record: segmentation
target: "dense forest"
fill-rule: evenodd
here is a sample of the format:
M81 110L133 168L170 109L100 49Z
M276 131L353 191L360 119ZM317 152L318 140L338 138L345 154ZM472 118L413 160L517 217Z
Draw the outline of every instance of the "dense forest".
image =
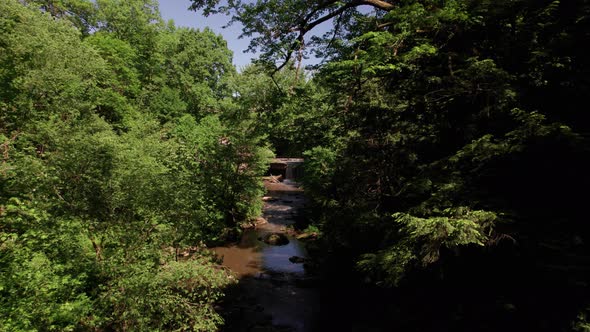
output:
M0 331L215 331L223 327L223 315L216 308L226 289L239 282L205 247L231 241L240 223L260 216L264 189L261 179L274 155L305 157L303 184L308 201L304 225L320 236L308 245L317 274L344 287L362 287L382 309L378 331L590 331L590 227L585 207L590 179L590 116L584 111L590 91L590 9L589 0L356 0L334 1L260 0L256 2L191 0L193 10L208 14L227 14L228 22L239 23L258 59L238 73L225 40L210 30L185 29L163 20L155 0L0 0ZM302 65L311 55L323 59L317 66ZM332 27L324 34L315 33L319 27Z

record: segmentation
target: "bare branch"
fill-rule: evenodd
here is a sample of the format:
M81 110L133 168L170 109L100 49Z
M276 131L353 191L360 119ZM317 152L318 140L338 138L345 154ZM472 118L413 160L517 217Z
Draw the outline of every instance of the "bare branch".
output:
M379 0L364 0L363 3L364 4L369 5L381 10L388 11L392 10L394 7L395 6L391 3L385 1Z

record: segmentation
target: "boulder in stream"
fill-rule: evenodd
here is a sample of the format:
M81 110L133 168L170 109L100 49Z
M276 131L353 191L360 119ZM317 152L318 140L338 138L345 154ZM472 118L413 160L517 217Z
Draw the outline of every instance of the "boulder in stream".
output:
M299 240L303 240L314 239L318 236L317 235L316 233L303 233L298 235L295 237Z
M273 202L278 200L279 199L269 196L263 196L262 199L263 201L268 202Z
M244 229L248 229L255 228L262 225L267 224L268 222L265 218L261 217L257 217L256 219L248 221L245 221L238 224L240 228Z
M259 226L265 224L269 223L268 222L268 220L263 217L260 217L256 218L254 222L255 226Z
M268 244L271 245L275 245L279 246L281 245L285 245L289 243L289 240L285 234L279 233L271 233L264 236L263 241Z
M297 256L293 256L289 258L289 261L295 264L305 263L305 258Z

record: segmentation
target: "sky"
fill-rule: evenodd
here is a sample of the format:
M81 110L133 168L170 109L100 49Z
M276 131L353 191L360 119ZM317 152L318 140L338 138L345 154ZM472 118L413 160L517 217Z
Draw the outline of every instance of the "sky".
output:
M176 26L190 27L201 29L208 27L216 33L221 34L228 43L229 49L233 51L233 62L236 67L240 69L250 63L255 54L242 52L247 49L249 43L249 39L237 39L241 33L241 26L236 23L225 29L221 28L228 23L229 17L222 15L213 15L209 17L202 16L199 12L190 11L186 8L190 7L191 2L187 0L159 0L159 5L161 14L165 21L172 19Z
M208 17L202 16L199 12L189 11L188 9L191 3L189 0L159 0L159 6L162 17L166 21L172 19L176 26L188 27L201 29L208 27L216 33L222 35L228 44L228 48L233 51L233 63L239 71L245 66L251 62L251 59L257 56L253 53L244 53L249 44L249 39L245 38L241 39L238 38L241 33L241 26L238 22L233 24L229 27L224 29L222 27L228 23L229 17L222 15L212 15ZM319 59L312 58L303 61L305 65L318 63Z

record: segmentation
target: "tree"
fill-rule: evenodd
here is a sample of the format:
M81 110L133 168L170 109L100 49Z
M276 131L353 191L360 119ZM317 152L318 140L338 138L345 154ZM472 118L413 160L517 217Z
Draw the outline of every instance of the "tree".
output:
M273 75L261 65L249 65L234 79L233 86L236 91L234 100L237 104L241 116L250 117L255 120L257 135L264 135L279 156L300 156L302 152L312 147L324 137L331 135L333 117L329 116L330 107L323 102L324 92L311 80L307 78L305 72L299 72L294 66L286 67Z
M88 0L27 0L24 2L38 6L39 6L41 10L50 13L53 17L66 19L72 22L76 28L85 35L89 35L90 31L95 25L95 12L96 8L93 2Z
M150 44L160 47L174 26L162 30L154 3L103 1L98 3L99 25L91 36L84 36L62 15L50 16L49 10L10 0L0 3L0 229L0 330L215 330L223 321L213 306L235 279L214 263L212 255L203 249L179 263L177 253L189 246L195 248L217 240L224 227L235 227L235 222L259 214L261 189L259 177L266 164L266 152L248 132L237 127L239 121L223 123L215 116L206 117L198 122L185 113L186 105L177 91L168 87L175 79L167 77L161 49L150 49ZM223 58L224 67L188 83L217 90L234 69ZM224 90L218 95L208 90L211 103L223 105ZM179 53L194 40L187 38L175 42ZM200 44L191 46L191 53L178 60L190 62L192 54L198 54ZM197 133L181 131L185 123L194 124ZM204 40L221 44L219 37L206 34ZM133 29L138 22L139 34Z
M188 112L199 118L207 114L220 110L220 101L230 96L230 92L227 85L227 80L236 72L232 64L232 52L227 48L227 44L221 35L215 35L211 30L206 28L202 31L184 28L179 28L169 32L169 40L164 44L165 70L166 84L171 88L178 90L187 106Z
M85 43L89 44L98 51L100 55L108 64L115 77L110 80L102 83L116 92L128 98L136 98L140 91L140 83L139 74L135 66L138 59L137 51L128 43L120 39L109 33L97 32L84 39Z
M334 115L328 138L306 152L308 181L306 189L319 213L313 216L322 228L324 251L335 253L327 258L328 270L357 271L359 278L381 287L426 287L447 300L426 310L427 295L419 307L459 330L468 330L471 323L468 318L454 322L447 317L458 317L466 307L481 308L491 306L473 294L521 306L517 321L528 321L526 312L542 312L546 320L535 327L554 331L568 325L578 310L585 307L587 288L578 282L588 277L583 258L589 233L580 196L570 190L572 182L585 185L590 181L587 171L586 114L573 104L583 104L588 85L582 78L588 73L588 51L575 48L576 42L588 40L588 1L403 1L369 14L354 10L365 2L340 2L329 8L332 2L263 1L254 3L193 1L193 9L234 14L233 20L244 24L244 34L256 36L251 46L263 51L262 60L283 69L290 65L283 62L304 47L323 45L320 52L329 58L314 76L314 83L326 91L321 103L332 111L314 110L310 113ZM334 31L305 44L303 38L315 24L327 23L333 17ZM509 328L495 317L478 317L477 321L492 330ZM560 289L544 302L531 293L554 286ZM546 308L552 301L565 302L571 297L571 305L549 313ZM536 289L524 295L515 290L527 287ZM557 277L557 271L571 271L567 276ZM440 308L450 308L441 315Z
M11 132L23 130L29 126L55 116L70 119L80 114L88 113L94 105L98 88L94 82L109 74L106 63L96 55L96 51L81 42L78 32L65 20L53 20L48 16L30 9L26 10L12 1L3 5L2 25L6 28L1 31L3 36L2 51L0 58L0 65L7 70L2 70L2 88L0 92L2 112L2 130L9 137ZM26 24L12 24L18 22L20 15ZM63 61L64 57L68 59L67 63Z
M159 12L157 1L149 0L136 0L130 1L108 0L97 1L97 30L111 33L117 38L129 43L136 51L139 58L136 64L138 70L141 75L140 78L144 84L149 84L157 81L160 74L158 65L161 61L158 45L160 36L160 31L164 28L164 24Z
M305 36L319 25L332 20L335 27L331 33L334 38L341 35L347 24L354 16L358 7L369 6L381 12L386 12L395 8L395 3L389 1L379 0L325 1L261 1L254 3L247 3L231 0L221 6L219 1L209 1L193 0L190 9L195 10L203 10L204 14L221 13L232 15L232 22L239 22L244 26L242 36L247 37L255 36L251 40L249 50L253 51L258 49L262 50L261 60L273 64L277 61L280 61L275 71L278 71L288 64L292 57L294 52L298 52L299 60L303 55L306 46L317 46L318 39L312 39L310 43L305 40Z

